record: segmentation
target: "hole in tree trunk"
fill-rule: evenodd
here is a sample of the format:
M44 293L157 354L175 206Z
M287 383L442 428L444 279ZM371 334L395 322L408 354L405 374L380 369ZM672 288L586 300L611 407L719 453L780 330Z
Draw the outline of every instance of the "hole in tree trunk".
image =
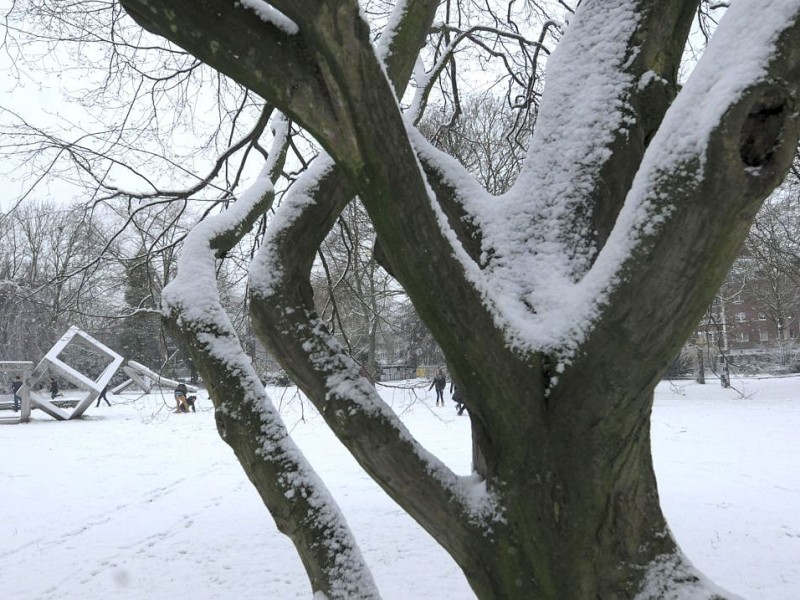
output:
M764 93L752 107L742 127L740 142L740 155L743 162L749 167L760 167L764 165L770 160L781 141L786 112L785 98L779 91L775 90Z

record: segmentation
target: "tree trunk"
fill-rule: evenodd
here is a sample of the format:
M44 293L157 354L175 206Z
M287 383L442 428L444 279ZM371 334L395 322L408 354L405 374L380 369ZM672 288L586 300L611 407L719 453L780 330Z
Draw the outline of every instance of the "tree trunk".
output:
M650 421L652 394L648 392L618 403L624 407L636 406L635 410L617 410L595 424L568 413L549 411L537 416L532 408L523 413L516 413L502 430L493 422L491 435L481 428L479 417L472 412L475 447L481 463L475 467L485 475L487 487L502 508L502 522L493 524L487 540L464 542L480 549L463 548L454 553L478 598L552 599L557 600L596 598L633 598L641 589L647 566L669 557L676 563L681 559L661 511L650 450ZM507 402L510 395L531 398L530 386L509 383L501 396L488 401ZM601 390L586 390L581 402L589 402L609 400Z
M696 354L695 358L696 362L696 382L700 384L705 384L705 376L704 359L703 352L702 348L698 347L696 349Z

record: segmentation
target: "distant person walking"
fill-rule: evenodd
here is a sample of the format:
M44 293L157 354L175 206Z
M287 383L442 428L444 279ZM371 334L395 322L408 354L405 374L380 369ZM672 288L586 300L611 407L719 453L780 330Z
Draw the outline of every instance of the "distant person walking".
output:
M50 390L51 394L51 399L53 399L61 395L59 391L59 387L57 382L55 378L53 378L55 377L51 378Z
M436 393L436 406L444 406L444 399L443 395L446 384L446 377L442 368L439 368L430 385L428 391L435 387Z
M96 407L100 407L101 400L104 400L110 408L111 405L109 401L106 396L106 394L108 390L108 385L106 385L102 390L99 396L98 397Z
M15 412L20 410L21 399L18 392L22 385L21 376L17 375L11 385L12 395L13 393L14 410Z
M462 397L457 385L455 383L451 382L450 390L452 399L456 405L457 415L462 416L466 407Z

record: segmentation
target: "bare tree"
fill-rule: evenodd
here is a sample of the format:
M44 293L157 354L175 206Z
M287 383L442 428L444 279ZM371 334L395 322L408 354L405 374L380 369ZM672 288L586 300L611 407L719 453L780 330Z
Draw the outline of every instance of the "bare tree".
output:
M760 275L768 279L780 278L782 281L767 282L768 287L775 289L800 282L800 185L787 185L764 204L755 219L747 239L742 256L751 277Z
M400 288L378 263L374 253L375 235L368 217L360 202L353 202L345 208L336 225L320 248L318 267L312 270L312 283L317 311L330 330L375 379L379 374L377 354L386 334L392 331L391 317L394 299L401 294Z
M798 297L800 278L800 258L798 220L800 213L797 203L797 184L790 178L764 203L754 219L746 241L698 328L708 364L726 387L730 383L728 371L730 367L739 372L751 372L772 366L785 367L791 358L793 319L797 318L800 301ZM748 318L747 311L759 311ZM761 352L755 353L753 347L759 345Z
M445 109L427 112L419 127L421 132L441 150L456 158L478 181L490 193L498 195L510 189L520 170L526 153L528 139L526 134L534 123L522 121L522 117L533 119L535 111L508 110L506 99L487 93L463 99L461 103L461 112L457 119L452 119Z
M410 301L405 301L396 308L398 313L396 317L397 329L394 334L394 338L398 344L401 359L412 366L425 365L439 365L444 362L444 358L438 345L429 330L421 320Z
M797 186L787 186L764 204L756 217L747 239L743 253L737 261L739 267L736 271L746 300L759 308L767 322L771 323L776 334L769 344L779 350L779 363L784 366L787 360L786 345L789 340L791 319L797 318L800 305L800 209L798 205Z
M2 217L2 235L0 239L0 276L4 309L3 334L0 343L3 355L37 361L72 323L95 333L102 329L101 320L112 300L107 297L110 278L116 277L115 267L110 261L97 259L106 244L105 226L88 214L82 205L64 206L50 203L29 203Z

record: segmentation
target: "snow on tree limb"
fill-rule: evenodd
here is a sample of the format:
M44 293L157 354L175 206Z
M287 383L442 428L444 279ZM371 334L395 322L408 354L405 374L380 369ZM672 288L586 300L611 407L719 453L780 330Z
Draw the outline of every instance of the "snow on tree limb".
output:
M486 304L505 331L509 344L524 351L545 351L568 357L582 342L600 313L606 293L622 280L622 263L642 240L654 233L673 208L658 200L681 190L680 176L706 161L703 149L717 132L719 118L707 119L714 111L720 116L736 103L742 90L760 85L759 69L767 66L771 55L783 49L791 59L794 3L770 3L770 19L761 19L759 29L738 30L754 19L750 11L766 9L743 2L738 10L726 16L708 52L660 126L644 157L629 193L611 236L596 259L586 242L595 238L587 227L575 228L575 213L591 209L601 168L614 159L611 149L614 131L636 127L634 110L623 103L627 88L645 87L660 76L648 71L640 82L626 71L637 21L632 2L603 3L608 29L599 26L572 48L570 34L582 33L579 22L569 31L550 66L558 66L559 56L566 56L570 65L582 64L571 53L586 54L584 43L592 44L595 61L584 60L592 74L564 69L548 81L548 88L532 145L530 162L513 191L495 200L475 193L457 166L428 152L425 159L449 181L455 195L468 199L465 209L482 236L483 252L491 259L482 276L472 275L473 283L483 289ZM765 117L781 128L774 113L785 94L789 101L796 93L788 90L758 101L763 119L753 130L762 131ZM643 192L643 182L662 172L660 191ZM759 140L752 140L741 148L751 162L757 159ZM709 194L710 190L699 185L693 193ZM783 65L789 80L795 66ZM784 41L776 47L775 43L782 29ZM739 43L746 34L752 44ZM574 97L574 109L564 102ZM792 139L783 146L790 149Z
M487 492L476 493L475 478L459 478L417 443L361 376L357 366L324 330L311 312L309 270L317 248L346 203L352 199L354 191L339 169L334 169L330 160L322 156L294 186L271 222L260 254L251 271L252 311L254 325L263 341L284 360L292 374L318 406L334 430L366 468L400 501L407 497L407 488L424 488L426 501L435 503L436 511L411 501L410 511L432 531L450 530L451 537L466 537L465 529L486 531L498 514ZM401 44L388 55L388 72L401 83L409 77L415 53L437 6L434 1L410 2L417 9L396 25L393 45ZM204 233L200 231L187 244L184 255L201 255L192 240L209 244L234 227L228 224L222 229ZM214 307L189 307L182 316L200 321L214 312ZM175 289L171 288L164 294L172 306L176 304ZM214 319L213 330L221 332L223 315ZM207 345L213 337L204 332L198 339ZM298 26L302 32L304 21L298 18ZM383 453L375 454L375 446L383 449ZM205 276L214 271L206 265ZM246 373L240 364L235 370ZM184 273L191 272L182 264Z
M197 224L187 237L178 264L177 276L162 292L164 315L171 327L188 345L199 369L204 375L217 412L217 423L221 434L234 448L249 477L259 481L258 489L280 528L292 538L307 568L313 589L324 592L330 598L377 598L378 594L368 568L334 500L294 443L268 396L240 342L220 300L215 271L214 247L224 251L247 231L243 224L252 223L254 215L260 215L271 205L274 194L272 179L278 170L288 134L288 122L278 119L273 149L260 177L228 210ZM296 534L301 519L314 531L313 541ZM234 443L229 438L240 438L240 443ZM251 436L251 431L259 431L261 435Z
M668 113L646 153L614 232L586 283L608 288L620 274L629 279L643 270L636 253L651 256L662 233L686 226L688 220L711 216L716 212L734 214L754 214L762 199L787 171L798 135L797 108L800 89L798 78L800 69L800 2L780 0L769 4L739 2L726 14L712 43ZM755 119L760 123L758 140L748 138L747 131ZM756 28L753 15L757 10L760 14ZM749 37L751 43L741 44L743 35ZM710 238L714 228L712 219L703 226L711 226ZM774 126L764 126L769 119ZM711 240L718 245L725 240Z
M595 213L619 211L626 188L610 189L604 169L631 169L625 162L638 161L642 153L633 140L616 153L611 148L621 138L642 136L640 131L661 119L659 114L646 118L638 114L632 98L638 87L637 73L647 66L643 57L650 53L649 47L640 48L632 41L638 34L646 41L637 43L656 46L659 36L651 42L641 32L669 22L674 29L687 26L684 6L692 3L654 5L630 0L585 3L550 61L548 80L527 164L511 192L494 201L473 200L469 209L482 234L483 254L488 259L486 298L495 305L496 319L506 331L510 344L523 350L550 350L575 334L563 331L564 323L575 323L585 307L571 304L569 291L593 262L598 239L592 225ZM563 319L554 319L554 309L561 308ZM670 70L669 62L660 68ZM466 192L463 197L477 197Z
M360 367L315 316L309 290L308 273L315 244L297 245L298 238L314 241L331 227L320 223L334 219L351 196L329 159L321 157L295 185L268 228L264 242L251 267L251 310L254 325L261 338L287 367L337 436L364 468L425 527L431 530L448 529L454 537L461 528L488 528L498 514L490 495L474 493L474 480L456 477L444 464L418 444L360 371ZM404 493L413 488L425 491L421 496ZM424 496L427 508L416 504Z
M258 16L263 20L274 25L289 35L295 35L299 30L297 24L263 0L240 0L243 6L247 7L255 11Z
M763 199L783 179L791 163L800 130L797 113L800 90L800 0L769 2L738 2L728 11L707 51L665 117L664 122L648 148L616 226L590 272L575 286L573 294L587 300L585 316L594 313L594 322L581 333L584 368L598 358L588 358L609 332L626 341L615 356L632 360L642 351L666 365L683 338L669 335L674 329L689 332L723 279ZM620 299L636 293L638 302L624 306ZM652 378L653 373L630 373L624 377ZM680 281L696 281L694 286L678 285ZM741 44L742 36L748 36L748 44Z

